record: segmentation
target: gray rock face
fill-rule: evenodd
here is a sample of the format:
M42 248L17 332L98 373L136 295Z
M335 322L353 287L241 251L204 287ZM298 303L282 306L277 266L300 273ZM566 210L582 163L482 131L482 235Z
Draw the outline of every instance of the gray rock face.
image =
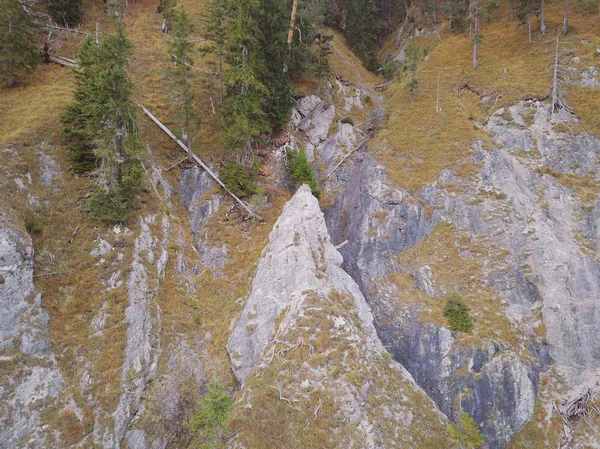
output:
M45 409L57 404L63 381L62 376L55 363L47 333L49 317L41 305L41 295L36 295L33 280L33 251L30 237L5 215L0 214L0 364L8 364L10 368L0 381L0 449L25 448L46 448L53 447L47 440L47 429L41 428L41 415Z
M293 404L309 401L311 393L332 397L333 412L348 430L334 439L338 448L354 447L358 440L361 448L412 447L413 429L443 429L446 424L443 416L401 365L385 359L383 346L377 336L370 309L357 284L341 267L342 258L330 241L319 204L305 184L285 206L269 237L269 242L261 257L251 291L227 344L234 374L242 384L241 403L245 404L241 413L254 414L253 402L260 393L253 390L265 386L261 376L269 370L277 370L276 383L292 407L283 419L292 422L299 413ZM316 351L314 344L324 332L331 341L321 352L314 353L315 361L308 362L295 359L294 350L304 344L312 351ZM301 337L291 337L300 329L308 333ZM334 354L348 354L348 350L354 355L334 358Z
M120 447L120 442L125 436L131 420L140 409L142 398L148 382L156 376L161 349L160 342L161 322L160 309L157 304L154 308L151 301L155 296L158 287L152 283L144 261L154 265L155 261L154 251L160 247L164 251L168 245L170 226L168 218L164 216L161 223L163 238L161 242L153 236L150 226L156 223L156 216L152 215L140 219L141 231L135 242L131 271L127 283L129 305L125 312L126 320L129 324L121 380L123 389L118 406L114 414L115 428L115 448ZM157 263L157 277L161 277L164 267Z
M312 145L312 149L316 148L319 144L325 140L329 132L329 130L335 118L335 107L328 104L318 97L314 95L310 95L296 100L292 114L292 122L297 128L305 133L308 138L308 142Z
M276 329L275 322L286 307L292 309L302 303L304 296L303 292L307 290L327 296L333 291L343 294L348 294L352 297L363 327L367 333L367 345L370 350L381 352L383 348L376 334L372 321L372 315L366 302L356 283L341 267L342 259L339 253L330 242L323 215L319 207L317 199L312 195L307 185L300 187L292 199L286 204L269 237L269 242L259 263L252 290L239 319L229 339L227 347L232 361L232 368L238 380L243 382L260 358L265 348L271 343Z
M572 176L597 176L600 142L588 135L571 136L554 130L554 125L571 119L563 115L551 116L545 106L529 103L511 107L509 121L501 117L502 110L489 121L488 130L497 140L499 148L491 152L478 151L474 161L484 163L479 179L471 185L455 178L450 172L442 172L439 181L464 185L468 192L460 195L449 194L435 184L422 190L417 200L404 192L389 186L383 169L368 154L362 154L338 176L345 180L343 191L325 215L334 243L349 242L341 249L346 268L359 283L373 309L375 324L382 340L444 412L450 415L452 399L462 393L461 407L474 417L482 429L489 448L503 448L532 416L539 374L549 363L549 350L553 362L568 384L575 385L594 375L600 367L598 357L600 322L594 318L600 305L600 267L588 250L592 245L597 255L599 206L583 203L566 187L542 170L544 166ZM523 349L507 347L501 342L495 350L474 347L466 349L455 344L452 333L442 327L420 324L420 308L404 308L402 313L396 313L394 286L381 281L385 276L398 270L393 257L416 244L441 222L452 222L457 228L506 248L511 252L504 263L494 261L484 271L484 276L505 302L507 315L523 338L521 344L533 358L521 354ZM414 274L417 287L431 297L439 295L433 286L435 275L421 269ZM540 306L549 346L537 343L532 328L538 323ZM583 248L576 235L587 236L588 249ZM426 220L424 203L433 208L432 216ZM533 123L527 127L524 118L528 114L533 116Z
M228 255L226 246L218 247L210 247L201 232L202 227L206 224L211 216L218 211L220 205L223 200L221 195L211 195L210 193L213 188L214 184L209 175L198 167L183 171L179 190L179 194L185 207L190 214L191 228L196 240L196 246L201 256L201 260L203 264L210 267L219 275Z

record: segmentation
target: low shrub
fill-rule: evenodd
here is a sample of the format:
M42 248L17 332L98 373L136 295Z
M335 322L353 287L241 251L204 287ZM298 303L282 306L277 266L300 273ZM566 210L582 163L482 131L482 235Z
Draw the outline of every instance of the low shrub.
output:
M320 188L318 186L317 178L313 168L304 150L296 150L288 149L286 155L287 153L288 168L290 183L293 187L298 187L306 183L310 188L312 193L316 198L320 198L321 194Z
M254 178L255 177L256 168L249 169L240 164L232 162L227 162L221 170L219 176L227 188L238 197L242 197L256 193L258 185Z
M348 117L344 117L343 119L342 117L341 123L345 124L349 124L353 126L354 126L354 122L353 122L352 118Z
M215 449L221 446L222 436L232 406L231 399L220 385L216 383L209 383L208 390L201 403L197 412L191 419L188 425L193 437L190 447L202 449Z
M99 219L117 223L127 221L131 216L133 212L131 207L134 199L137 188L141 183L141 169L138 161L133 159L126 162L123 166L122 184L108 188L101 186L88 198L87 206L92 216Z
M25 228L27 232L31 235L37 235L42 233L43 229L43 224L37 216L32 214L27 217L25 221Z
M469 311L468 305L466 303L459 295L453 293L446 298L446 302L443 314L447 319L449 328L452 330L470 333L473 328L473 321Z

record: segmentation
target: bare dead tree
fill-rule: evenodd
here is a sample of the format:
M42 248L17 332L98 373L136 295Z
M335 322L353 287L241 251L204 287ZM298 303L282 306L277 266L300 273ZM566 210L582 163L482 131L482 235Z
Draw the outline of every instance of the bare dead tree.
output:
M568 74L566 68L560 62L559 36L557 34L554 59L552 89L551 93L552 103L552 113L556 112L559 109L564 109L571 113L573 113L566 100L565 89L569 82Z
M545 35L547 28L545 24L544 16L545 8L545 0L541 0L540 15L540 34Z
M559 449L567 449L573 439L574 421L577 418L581 418L596 434L598 430L591 420L593 413L600 415L600 409L593 402L594 392L591 388L587 388L576 394L562 403L561 407L557 407L557 410L562 417L563 421L563 429Z
M568 33L569 13L570 0L566 0L565 3L565 13L563 29L563 34L565 35Z
M287 40L288 48L291 52L291 47L293 39L294 29L298 29L295 26L296 16L297 14L298 0L293 0L292 13L291 11L290 27L288 32L288 36Z

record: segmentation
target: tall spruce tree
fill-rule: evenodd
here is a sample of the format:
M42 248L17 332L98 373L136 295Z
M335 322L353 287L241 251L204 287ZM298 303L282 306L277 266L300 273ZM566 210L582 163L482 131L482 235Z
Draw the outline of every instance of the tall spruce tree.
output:
M319 34L315 40L317 46L317 50L314 55L313 66L313 73L318 81L318 89L320 92L321 88L322 82L330 77L332 73L332 70L329 61L329 57L332 52L332 43L333 35Z
M101 39L99 45L91 38L86 39L79 54L79 65L75 77L74 103L69 106L62 118L70 145L75 170L96 168L98 176L98 185L88 202L91 213L99 218L117 222L126 220L131 215L131 205L135 191L141 180L141 174L136 152L139 145L133 104L130 99L132 86L128 73L128 66L132 48L125 36L123 26L118 22L115 34Z
M78 66L74 73L75 88L73 93L74 101L68 105L60 120L64 125L64 132L66 137L72 165L72 170L77 173L87 172L97 168L98 160L94 151L97 137L101 131L102 125L99 114L97 114L98 95L95 91L96 86L100 85L103 70L102 51L102 42L99 46L92 37L87 37L80 48L78 56Z
M270 129L268 117L266 111L266 98L268 90L261 80L261 74L267 69L263 58L260 38L261 33L254 14L260 4L258 0L240 0L233 5L227 29L228 33L228 39L225 58L227 65L223 74L226 96L222 108L223 120L225 127L224 139L229 146L243 150L240 159L242 163L247 163L253 159L252 146L256 138Z
M210 43L203 48L215 54L218 66L216 71L222 103L221 112L224 127L224 138L228 146L242 150L239 162L246 163L252 159L252 147L258 137L272 129L287 123L291 109L292 93L290 78L297 73L310 71L313 58L311 43L313 39L312 24L323 22L326 2L322 0L299 1L297 13L302 19L294 23L291 42L288 41L293 0L211 0L206 7L204 36Z
M83 7L82 0L49 0L46 4L46 8L51 17L58 23L67 26L73 26L79 24L83 11Z
M39 30L26 6L25 2L18 0L0 0L0 73L7 78L8 86L13 88L16 84L17 77L22 74L33 70L39 62L40 58L37 46L37 34Z
M224 90L223 71L227 40L228 40L228 21L230 17L230 2L222 0L211 0L206 4L205 25L203 31L203 37L212 44L203 47L204 52L213 53L217 59L216 68L215 72L218 85L219 97L219 104L223 104L225 91Z
M192 54L194 47L190 40L190 36L194 28L185 10L182 7L176 14L171 34L172 40L168 46L170 54L173 60L174 67L171 71L171 77L175 85L177 102L179 106L182 119L182 127L188 149L188 159L192 161L191 150L192 146L191 133L191 126L197 118L193 108L194 96L190 80L192 75L191 70L193 65Z
M344 7L346 14L346 25L344 30L344 34L349 45L357 56L361 59L368 70L375 71L378 65L377 56L377 52L379 45L379 34L381 26L378 8L375 0L345 0Z
M479 45L483 39L483 35L480 31L480 22L482 18L489 22L492 18L492 10L498 7L498 4L496 0L472 0L471 5L471 15L473 18L474 25L473 42L473 60L472 64L474 69L478 69L478 55Z

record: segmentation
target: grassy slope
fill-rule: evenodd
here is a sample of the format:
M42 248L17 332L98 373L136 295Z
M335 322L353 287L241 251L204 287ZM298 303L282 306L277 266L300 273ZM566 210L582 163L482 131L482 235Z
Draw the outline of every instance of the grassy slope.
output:
M471 39L461 34L455 34L446 29L445 23L440 26L441 43L435 34L426 38L421 36L414 39L416 46L429 49L427 60L420 63L417 77L419 83L412 106L405 80L393 82L387 89L388 120L373 145L374 152L388 167L390 177L396 184L413 192L434 181L442 169L450 167L458 176L467 176L476 169L463 161L474 153L472 147L476 140L489 141L480 126L500 106L514 103L521 98L548 95L551 85L551 65L553 61L554 41L558 29L562 24L563 2L554 1L547 4L546 19L548 31L542 40L535 29L532 43L528 44L527 27L517 21L509 22L508 6L506 2L495 12L493 21L482 25L483 40L480 47L479 69L473 71ZM587 31L597 17L577 13L576 8L571 7L570 34L561 37L561 47L573 51L582 58L581 67L588 67L594 60L597 66L599 58L594 56L594 51L600 44L600 31L596 26ZM595 112L600 100L599 89L569 88L571 102L585 130L600 135L600 120ZM458 88L466 82L482 95L493 98L483 103L475 93ZM440 80L440 114L435 111L437 94L438 76ZM393 55L394 45L388 41L383 51ZM582 38L590 43L582 45ZM539 26L534 19L534 27Z
M546 71L552 57L552 38L562 19L562 3L554 1L548 5L547 22L550 28L546 38L527 45L526 29L515 22L508 23L506 6L496 12L494 22L483 25L484 40L481 47L480 68L476 73L471 68L470 40L441 28L442 44L434 36L416 41L430 47L429 60L419 67L419 90L412 106L403 82L395 82L387 88L388 121L372 146L374 152L388 168L391 179L399 185L413 191L434 180L444 167L467 177L475 168L468 164L456 164L471 153L471 143L486 136L476 127L494 110L490 104L481 105L477 96L466 91L457 94L457 87L466 82L486 93L498 92L503 95L497 107L525 96L547 94L551 75ZM95 265L89 255L95 239L110 232L106 225L90 220L77 201L90 189L91 181L65 173L52 193L36 187L38 197L52 200L53 208L38 211L45 226L44 233L35 240L37 273L60 271L63 275L38 278L35 283L44 294L44 305L51 315L52 338L58 361L71 388L68 392L85 412L84 422L78 422L72 413L53 418L68 440L74 442L89 431L93 416L78 392L79 377L76 368L80 360L93 361L89 369L96 379L92 394L102 408L113 410L118 397L125 326L122 320L127 301L122 288L107 296L99 280L106 276L110 260L101 266ZM189 294L170 271L157 299L163 311L165 347L179 336L210 331L213 337L207 348L215 363L209 374L232 386L224 344L228 337L229 322L239 311L238 299L248 292L254 268L271 226L287 196L284 192L271 191L273 206L266 215L267 224L241 226L221 213L209 225L209 236L215 244L226 242L232 259L225 269L225 278L218 280L206 271L192 280L202 293L194 297ZM0 145L17 149L19 159L2 162L14 173L38 172L36 149L43 140L45 148L66 171L68 160L56 122L60 111L70 100L72 77L69 70L55 65L44 65L13 91L0 86ZM160 31L161 17L155 13L156 1L140 0L132 3L126 19L129 36L135 46L132 68L136 99L146 105L170 127L176 128L175 107L166 87L166 40ZM217 163L224 159L224 149L214 137L219 132L210 108L210 93L199 86L198 105L203 121L196 135L194 148L200 156ZM600 42L598 26L586 33L594 18L572 12L571 33L563 43L582 57L582 68L594 58L593 52ZM365 72L337 34L334 41L337 50L332 56L334 71L352 84L370 87L379 82L378 78ZM599 91L573 87L569 92L575 110L581 118L583 129L600 134L600 119L595 107L600 101ZM181 153L161 132L140 116L142 141L148 141L159 163L165 167L181 159ZM106 300L111 311L107 333L102 339L90 338L90 322ZM110 29L110 24L102 15L103 1L86 1L87 14L80 29L93 30L96 20L100 20L102 29ZM170 217L186 242L190 242L186 213L177 201ZM9 205L24 219L27 212L16 195L11 183L1 186ZM151 193L141 193L143 213L163 210ZM202 2L186 0L182 3L194 18L200 18ZM77 39L71 39L60 48L60 54L72 57L76 53ZM441 71L440 114L435 113L437 77ZM133 240L123 238L123 250L127 255ZM72 245L65 244L78 226L78 234ZM168 174L173 185L177 185L177 174L173 171ZM487 310L474 310L487 320ZM137 223L132 219L133 236L137 235ZM309 81L299 89L310 91ZM446 236L450 240L459 241L457 236ZM171 258L177 249L172 242ZM190 260L195 260L193 252L188 252ZM431 247L431 258L438 251ZM590 44L580 44L584 37ZM449 281L455 276L447 272Z
M69 69L50 64L43 65L13 90L0 87L0 147L15 148L15 159L3 153L0 162L10 174L33 174L32 190L42 202L49 199L51 207L26 208L13 182L0 183L0 194L7 203L6 208L23 221L31 214L38 216L44 227L42 234L34 239L37 275L54 271L61 274L36 278L36 286L43 294L43 304L50 315L51 337L57 360L66 380L64 400L72 398L85 415L81 422L73 412L52 410L45 414L46 422L61 432L63 441L70 445L86 437L89 446L95 411L102 410L111 413L116 407L121 390L120 382L127 324L123 316L128 303L125 286L107 293L103 283L117 267L122 266L126 277L134 239L139 233L137 218L132 218L127 225L132 231L115 238L111 226L91 219L82 207L84 195L92 189L93 180L68 173L69 162L58 123L59 114L71 100L72 75ZM173 262L167 268L166 281L160 287L156 301L161 306L163 323L162 344L166 349L181 338L193 339L211 332L212 338L206 345L212 364L205 367L208 376L231 386L234 382L230 372L225 348L230 320L237 315L240 305L237 300L248 292L257 260L273 223L287 198L289 193L268 189L273 206L263 214L267 224L242 223L235 214L226 216L225 210L217 214L208 226L209 243L216 245L227 244L231 258L225 269L225 277L218 279L206 270L199 275L175 276ZM175 107L166 82L166 39L160 31L161 17L156 12L156 1L133 1L125 18L128 36L134 45L131 72L135 88L135 100L146 105L171 128L176 130ZM175 197L172 211L157 201L146 177L135 207L144 215L163 212L169 214L173 229L170 248L171 262L180 251L185 254L189 267L198 264L198 255L193 251L187 211ZM195 138L195 151L200 157L217 164L223 159L223 149L215 135L217 131L208 96L198 84L198 105L203 121ZM155 162L166 168L181 159L182 151L142 115L137 115L143 144L149 143ZM39 186L38 150L43 146L44 151L58 162L64 173L51 190ZM101 30L110 32L112 25L103 14L103 1L86 1L86 15L79 29L91 31L99 20ZM106 238L125 254L124 263L117 262L113 251L99 265L90 254L97 238ZM109 312L104 335L96 337L90 323L104 305ZM56 54L71 57L76 55L80 39L72 38L60 44ZM192 18L199 18L203 2L183 1ZM83 365L91 377L91 385L85 388L83 398L79 387ZM173 187L177 187L179 175L176 169L164 174ZM190 295L185 285L190 280L199 294ZM78 233L72 244L67 243L76 228ZM148 154L143 150L142 158L149 167ZM163 357L161 366L165 366L168 357Z
M417 77L420 82L412 105L405 79L393 82L386 88L387 120L371 145L371 151L388 167L388 175L395 184L413 193L436 180L443 169L451 169L456 176L468 178L480 169L467 159L474 154L473 145L478 140L491 147L489 138L481 128L489 116L503 105L513 104L521 98L546 96L550 91L554 45L557 32L562 26L564 2L553 1L547 4L546 16L547 34L543 39L537 31L538 21L534 20L533 42L529 45L526 25L508 21L508 6L505 2L494 14L493 22L482 25L484 38L480 48L479 70L472 70L471 41L468 37L451 33L444 24L440 27L441 43L435 34L427 38L417 37L413 40L421 49L428 48L428 58L420 63ZM481 283L482 261L501 262L506 256L502 248L490 247L485 241L476 241L447 225L440 225L428 237L397 259L408 274L425 264L432 266L438 284L446 287L458 286L469 303L477 323L474 335L461 337L463 343L472 344L492 338L502 340L514 347L519 337L507 321L498 297L487 285ZM545 402L538 401L534 418L514 440L509 449L556 447L562 424L546 406L561 387L553 384L552 375L543 375L542 380L542 397ZM560 36L561 49L573 52L565 61L578 55L582 60L576 67L581 69L600 64L600 57L594 53L600 45L600 30L591 26L599 17L579 13L572 5L569 34ZM582 125L574 132L588 132L600 137L600 89L572 86L568 88L568 99ZM400 287L400 302L417 302L424 305L423 320L444 323L441 303L432 300L415 289L410 275L397 273L389 279ZM562 176L559 180L589 201L598 198L598 188L587 188L582 192L581 180L574 181ZM479 95L458 88L466 82L482 96L489 96L493 99L482 103ZM382 56L397 52L392 40L393 35L382 51ZM435 112L438 77L440 81L440 113ZM541 339L546 335L543 326L535 330ZM440 186L449 190L460 186Z

